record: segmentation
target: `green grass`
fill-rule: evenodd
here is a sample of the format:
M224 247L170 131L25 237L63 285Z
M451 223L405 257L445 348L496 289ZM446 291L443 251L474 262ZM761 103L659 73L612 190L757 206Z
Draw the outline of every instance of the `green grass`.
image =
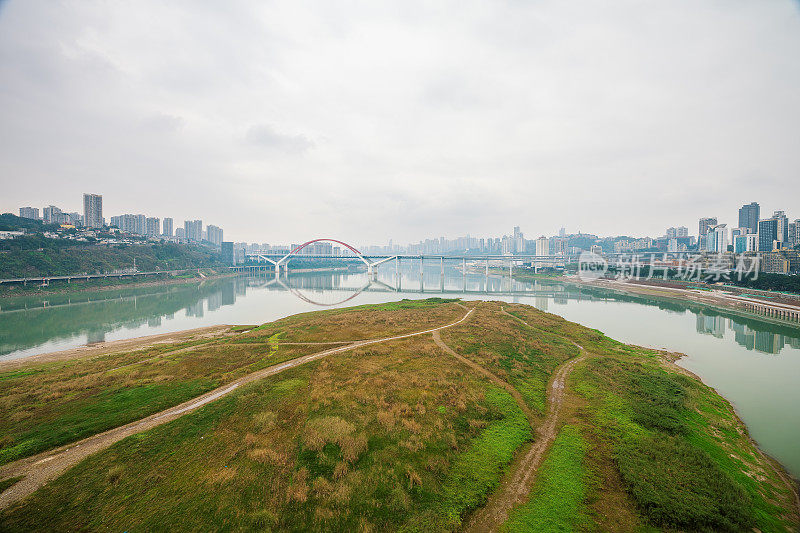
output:
M735 531L746 531L755 526L755 518L752 511L752 503L744 490L722 471L707 453L691 444L684 438L657 432L652 436L622 442L615 451L615 457L624 480L631 494L652 524L682 530Z
M14 484L24 478L22 476L18 476L16 477L8 478L1 481L0 482L0 493L1 493Z
M454 529L466 513L480 504L498 483L515 450L530 437L530 426L512 396L440 357L434 343L409 341L406 349L385 345L307 364L251 384L167 424L123 440L84 461L19 505L0 513L0 530L183 530L380 531L404 529L422 531Z
M372 308L378 310L387 310L414 309L425 308L447 303L451 303L461 301L457 298L450 299L435 297L431 298L423 299L404 299L400 301L381 304L369 305L368 308Z
M564 426L559 433L540 468L528 502L514 510L502 530L508 533L573 531L588 524L588 516L585 503L588 487L586 471L583 462L586 446L578 428L574 426Z
M38 453L122 425L183 402L215 388L217 382L201 379L172 384L153 384L136 387L111 389L87 398L76 404L70 404L68 409L59 410L51 419L37 423L26 430L24 426L3 435L4 446L0 450L0 464Z
M438 520L431 524L429 531L440 529L452 529L461 525L462 518L467 512L476 508L485 501L487 495L497 487L501 476L512 459L515 450L530 438L531 430L526 417L513 398L505 391L491 387L486 394L486 401L497 410L501 418L487 427L471 445L469 450L457 460L443 485L443 491Z
M735 416L725 401L701 383L686 376L671 374L656 366L653 359L643 353L634 360L608 358L591 360L573 376L577 390L588 403L591 423L610 444L614 461L625 487L641 514L650 525L669 529L711 531L744 531L755 527L763 531L786 531L787 525L780 507L765 499L787 494L773 488L781 484L775 477L762 483L747 473L762 468L756 466L752 443L735 428ZM749 464L733 459L731 455L749 457L755 463Z

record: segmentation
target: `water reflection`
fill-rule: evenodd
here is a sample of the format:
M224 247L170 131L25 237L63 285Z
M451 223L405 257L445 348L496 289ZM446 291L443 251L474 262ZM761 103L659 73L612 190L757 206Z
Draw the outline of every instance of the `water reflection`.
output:
M750 316L697 304L622 293L549 280L522 282L498 275L464 274L455 269L446 269L443 276L439 268L419 270L414 264L400 271L387 270L372 278L363 273L343 272L321 272L295 273L277 280L273 275L228 278L192 284L135 288L104 292L6 299L0 301L0 357L24 356L52 349L61 347L59 340L71 345L106 341L110 333L129 332L134 336L219 323L225 307L237 306L238 300L268 293L288 293L308 306L332 307L356 304L368 293L384 301L407 297L447 296L480 299L498 298L527 303L545 311L574 302L626 302L657 308L671 314L694 313L697 333L723 339L731 332L734 341L747 349L769 354L780 354L786 345L800 349L800 336L797 329L765 321L754 315ZM273 314L281 315L281 306L290 315L296 307L270 300ZM257 323L262 316L255 312L236 315L240 322Z
M676 300L655 298L549 280L524 283L500 275L463 274L455 269L425 268L421 272L417 262L398 271L388 268L374 278L355 272L290 273L289 277L277 280L272 276L227 278L196 283L44 297L0 299L0 359L16 358L93 343L182 330L218 324L259 324L290 315L316 309L435 296L487 299L524 303L600 330L621 341L689 354L680 363L700 376L733 402L756 440L795 474L800 476L800 412L786 407L800 403L796 380L800 372L800 332L795 327L767 321L763 317Z

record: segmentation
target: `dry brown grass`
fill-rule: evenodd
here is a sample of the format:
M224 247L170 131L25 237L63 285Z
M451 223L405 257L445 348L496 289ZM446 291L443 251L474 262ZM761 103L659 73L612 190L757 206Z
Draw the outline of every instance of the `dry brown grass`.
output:
M379 306L360 307L324 312L305 313L281 319L239 336L237 342L257 342L264 341L276 333L282 333L281 340L285 342L326 342L359 340L397 335L427 329L458 320L464 313L464 309L455 304L443 304L434 306L406 309L383 309Z

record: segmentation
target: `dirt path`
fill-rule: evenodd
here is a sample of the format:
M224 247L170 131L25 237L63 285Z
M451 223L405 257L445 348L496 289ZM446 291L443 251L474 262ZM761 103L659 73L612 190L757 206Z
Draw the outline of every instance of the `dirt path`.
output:
M534 428L536 437L533 443L520 455L514 460L508 472L501 481L500 485L488 499L484 506L477 510L470 516L463 529L467 532L481 533L498 530L507 519L510 511L527 500L534 479L545 452L549 449L556 437L561 408L566 392L566 381L573 368L587 357L583 347L573 342L583 354L567 361L557 368L547 388L547 415L539 428ZM533 329L537 329L524 321L501 308L502 312Z
M441 349L458 360L489 379L494 383L501 387L511 394L525 414L529 423L533 428L534 422L534 416L527 404L525 402L518 390L492 373L487 369L457 353L442 341L438 331L434 331L432 335L435 342Z
M26 497L42 486L82 460L131 435L145 431L175 419L182 415L228 394L241 386L321 358L373 344L429 334L460 324L472 314L473 310L468 310L463 317L452 323L427 330L388 337L355 342L351 344L307 355L248 374L226 385L183 403L135 422L130 423L56 449L0 466L0 480L21 476L24 478L0 494L0 510Z

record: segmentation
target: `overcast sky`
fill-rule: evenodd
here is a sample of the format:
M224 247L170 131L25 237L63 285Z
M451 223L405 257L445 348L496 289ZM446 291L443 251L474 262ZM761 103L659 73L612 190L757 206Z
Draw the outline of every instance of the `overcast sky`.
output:
M735 227L738 206L755 200L765 213L784 209L791 219L800 218L800 7L795 0L530 1L266 2L90 2L19 0L0 4L0 212L52 204L80 212L83 191L103 194L105 217L130 212L177 219L195 218L224 227L226 240L290 243L326 235L358 244L415 241L429 236L502 235L518 224L529 238L558 231L659 236L667 226L686 225L696 234L698 217L715 216Z

